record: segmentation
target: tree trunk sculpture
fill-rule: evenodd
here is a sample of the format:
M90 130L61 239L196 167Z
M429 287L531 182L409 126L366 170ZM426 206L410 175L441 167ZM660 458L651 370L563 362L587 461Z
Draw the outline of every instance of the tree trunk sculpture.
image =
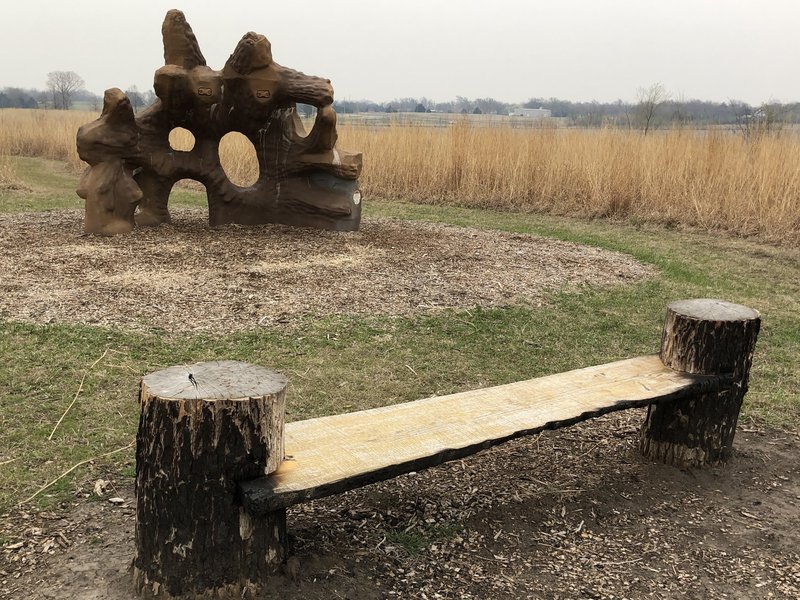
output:
M362 199L356 185L361 169L361 154L338 150L332 87L329 80L310 76L281 66L272 60L271 44L263 34L246 33L220 72L208 67L189 24L179 10L169 10L162 25L165 65L155 72L154 87L158 99L135 118L128 97L118 88L106 90L101 118L78 129L77 144L80 157L90 165L81 180L77 194L86 200L85 232L107 235L129 232L136 225L155 225L171 222L167 204L171 188L179 179L192 178L206 185L210 225L279 223L339 230L358 230ZM256 148L260 176L252 187L235 186L226 176L219 159L219 140L232 130L243 133ZM176 126L190 130L196 139L193 150L185 152L172 149L167 138ZM308 136L296 112L297 101L317 107L316 119Z

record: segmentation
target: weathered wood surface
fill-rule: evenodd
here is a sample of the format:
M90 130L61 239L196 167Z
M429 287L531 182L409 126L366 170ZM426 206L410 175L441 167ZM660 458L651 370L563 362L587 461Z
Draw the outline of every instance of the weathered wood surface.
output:
M680 373L666 367L656 355L636 358L515 383L358 412L288 423L285 430L286 460L272 476L240 483L244 507L253 514L264 514L286 506L337 493L466 456L516 437L565 426L609 412L676 399L718 389L720 378Z
M136 487L137 503L135 533L136 553L133 565L134 586L140 595L166 597L186 594L196 598L205 594L241 597L242 591L256 586L282 563L286 546L285 511L279 510L257 519L243 510L236 501L237 481L273 472L284 457L283 434L286 378L262 367L234 361L218 361L166 369L144 377L140 387L141 416L137 438L136 465Z
M760 316L758 312L745 306L715 299L695 299L671 303L667 308L660 355L664 364L676 370L696 374L725 376L731 383L720 390L686 397L670 404L651 406L641 432L640 448L644 456L679 467L693 467L718 464L727 461L731 455L738 417L743 399L748 388L749 372L760 325Z

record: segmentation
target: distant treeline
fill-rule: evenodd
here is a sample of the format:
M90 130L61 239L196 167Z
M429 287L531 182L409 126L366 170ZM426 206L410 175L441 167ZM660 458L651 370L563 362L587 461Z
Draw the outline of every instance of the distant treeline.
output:
M0 108L53 108L54 101L52 91L48 90L27 89L15 87L5 87L0 89ZM102 97L86 90L78 90L72 93L72 101L82 103L84 108L98 109L102 108Z
M506 115L517 107L550 109L552 117L566 119L569 125L588 127L608 125L626 126L635 128L641 125L643 107L652 111L650 127L669 126L677 123L690 125L740 124L755 120L768 120L775 123L800 123L800 102L788 103L768 102L757 106L738 101L718 102L698 100L680 100L640 96L637 102L618 100L614 102L575 102L553 98L532 98L523 103L509 103L490 98L471 99L459 96L453 101L437 102L425 97L416 98L412 97L398 98L388 102L376 102L369 100L336 100L333 106L339 114L356 113L432 112L458 114L493 114ZM0 88L0 108L54 108L52 91L11 87ZM102 108L102 97L86 90L78 90L73 93L73 101L83 108L95 110ZM155 99L153 90L140 92L132 85L127 91L135 110L144 107ZM314 107L300 104L298 108L301 113L311 116Z
M28 89L15 87L2 87L0 91L0 108L38 108L42 109L63 108L51 90ZM103 101L102 96L84 89L78 89L70 93L71 107L98 111L102 109ZM155 99L155 93L151 90L140 92L134 85L125 90L135 110L147 105Z
M0 89L0 108L39 108L40 104L39 100L41 92L34 90L28 90L20 88L8 87Z
M336 100L334 107L338 113L391 112L435 112L460 114L496 114L507 115L515 107L550 109L553 117L567 119L570 125L589 127L613 125L637 127L640 120L643 104L653 100L644 98L638 102L628 102L621 100L613 102L575 102L553 98L532 98L521 104L508 103L489 98L470 99L458 96L455 101L436 102L426 98L409 98L396 99L389 102L379 103L368 100ZM668 99L659 101L655 107L652 126L658 127L678 123L701 125L726 124L738 124L746 120L767 118L785 123L800 123L800 102L785 104L770 102L755 106L739 101L718 102L697 100L676 100Z

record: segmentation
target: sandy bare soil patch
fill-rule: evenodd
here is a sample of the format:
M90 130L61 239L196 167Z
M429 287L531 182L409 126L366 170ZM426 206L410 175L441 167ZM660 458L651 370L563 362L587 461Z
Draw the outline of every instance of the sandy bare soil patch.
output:
M292 323L302 316L339 314L404 315L447 308L492 307L540 301L548 291L586 286L626 283L651 275L654 271L624 254L539 237L398 220L367 219L358 233L340 233L278 226L207 228L205 211L198 209L174 209L175 224L154 229L140 229L129 235L107 238L82 235L80 211L0 214L0 317L34 323L86 323L141 330L225 332L281 323Z

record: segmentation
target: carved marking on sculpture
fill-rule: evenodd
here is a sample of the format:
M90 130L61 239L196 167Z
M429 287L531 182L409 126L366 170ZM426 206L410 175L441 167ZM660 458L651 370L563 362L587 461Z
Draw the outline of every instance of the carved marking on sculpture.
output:
M169 222L168 197L175 182L186 177L200 181L207 189L210 225L275 223L343 230L358 230L362 198L356 183L361 170L361 155L337 148L336 115L332 107L333 91L329 80L303 74L273 62L270 43L264 35L250 32L244 35L220 72L208 67L193 33L180 10L169 10L162 25L165 65L156 71L153 85L158 99L136 118L126 95L117 88L106 90L101 118L80 128L77 137L78 155L90 165L79 183L78 194L86 200L85 231L107 235L128 232L136 225L155 225ZM259 163L259 179L250 187L240 188L229 181L219 161L219 140L233 130L244 134L255 147ZM174 152L169 144L169 133L179 126L192 132L196 142L190 151ZM296 102L317 107L316 119L308 136L296 112Z

